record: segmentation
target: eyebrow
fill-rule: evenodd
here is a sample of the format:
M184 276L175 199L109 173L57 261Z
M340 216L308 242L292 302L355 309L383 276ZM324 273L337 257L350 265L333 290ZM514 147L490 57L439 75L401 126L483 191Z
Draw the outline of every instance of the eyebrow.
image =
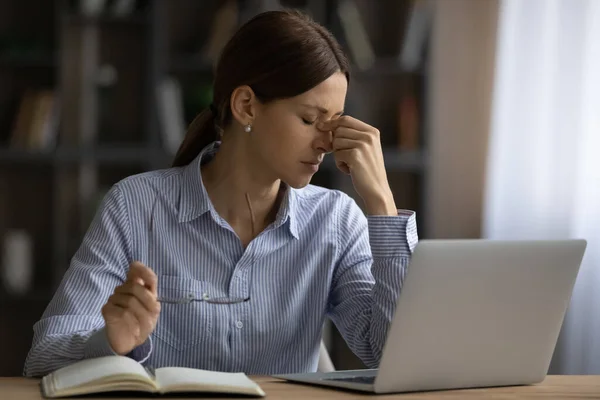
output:
M329 111L326 109L322 107L316 105L306 104L300 104L303 106L309 108L314 108L318 109L321 113L327 114ZM343 110L333 114L336 116L342 115L344 111Z

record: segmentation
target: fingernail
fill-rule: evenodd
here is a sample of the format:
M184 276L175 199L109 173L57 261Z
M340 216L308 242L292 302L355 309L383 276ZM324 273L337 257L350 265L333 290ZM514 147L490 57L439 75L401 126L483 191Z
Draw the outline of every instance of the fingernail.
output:
M321 130L325 127L325 123L323 122L318 122L317 124L317 128Z

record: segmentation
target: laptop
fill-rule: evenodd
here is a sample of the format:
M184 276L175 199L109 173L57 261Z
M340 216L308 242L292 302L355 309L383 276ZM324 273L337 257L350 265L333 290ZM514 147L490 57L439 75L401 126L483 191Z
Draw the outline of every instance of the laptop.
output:
M274 377L289 381L337 387L375 393L390 393L523 385L539 383L545 379L586 247L586 240L509 241L474 239L470 240L421 240L415 248L387 337L378 369L274 375Z

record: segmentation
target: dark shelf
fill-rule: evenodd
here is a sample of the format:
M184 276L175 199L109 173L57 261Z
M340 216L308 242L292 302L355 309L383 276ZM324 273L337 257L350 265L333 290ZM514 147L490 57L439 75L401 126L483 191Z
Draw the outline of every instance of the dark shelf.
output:
M421 172L427 167L427 158L425 152L421 151L402 151L389 148L391 149L384 149L383 153L386 169L394 171ZM330 170L337 169L333 155L329 155L325 157L322 165L325 170Z
M361 70L355 65L351 65L351 74L363 77L378 77L403 76L419 76L424 74L424 67L417 70L408 70L402 67L398 58L391 57L377 58L374 65L365 70ZM170 59L168 68L171 72L186 73L192 72L213 73L213 68L212 61L205 58L200 55L188 54L181 54L179 55L173 55Z
M135 26L146 25L150 23L150 19L148 14L139 12L124 16L116 16L108 14L101 14L97 16L90 16L74 13L62 14L62 22L71 24L94 25L122 25L126 26L128 25Z
M47 290L33 290L28 293L20 295L15 295L5 292L3 288L0 292L0 304L4 305L4 306L8 305L33 304L46 304L50 302L54 294Z
M142 147L130 146L102 146L90 149L61 149L56 152L59 163L63 162L67 163L72 162L90 161L99 163L128 165L149 162L152 158L157 156L157 152L151 151Z
M384 158L386 167L393 170L422 171L427 168L427 158L425 152L421 151L410 151L388 150L384 150Z
M374 63L370 68L363 70L359 69L357 65L352 65L351 70L351 75L369 78L378 77L403 76L412 76L417 77L425 74L425 68L421 68L416 70L409 70L404 68L401 64L399 58L393 57L383 57L381 58L377 58Z
M179 73L198 73L213 74L213 66L211 61L199 55L190 54L192 55L176 55L170 58L168 68L170 72Z
M52 151L34 151L10 149L0 149L0 164L14 163L17 164L61 164L78 163L86 161L109 164L134 165L150 162L157 159L162 160L168 157L163 151L155 151L133 146L129 147L125 146L103 146L91 149L77 148L70 149L62 148Z
M168 165L173 157L162 150L152 150L136 147L107 146L91 149L61 149L46 152L6 149L0 149L0 164L67 164L88 161L106 164L121 165L134 165L146 163L156 163ZM420 172L424 170L427 164L426 155L423 151L401 151L389 148L383 151L386 167L391 170L402 171L413 171ZM332 155L327 155L322 165L325 170L331 170L336 168L334 159Z
M0 68L57 68L58 63L55 57L48 55L22 55L0 54Z
M30 151L17 149L12 149L2 148L0 151L0 164L12 163L27 164L32 164L36 163L39 164L52 163L55 157L55 153L53 152Z

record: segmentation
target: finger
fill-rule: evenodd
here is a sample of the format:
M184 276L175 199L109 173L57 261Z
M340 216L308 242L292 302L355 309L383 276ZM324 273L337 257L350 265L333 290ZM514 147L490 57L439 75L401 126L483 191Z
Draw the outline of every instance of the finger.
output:
M340 138L336 137L332 142L332 145L333 151L346 150L351 149L358 148L364 144L362 141L353 139L344 138Z
M140 336L141 330L141 325L137 318L133 313L127 309L117 305L109 301L104 306L101 311L104 319L107 323L111 323L126 324L131 330L136 338Z
M157 300L155 294L148 289L136 283L132 282L126 282L125 284L120 286L115 289L115 294L121 294L128 295L136 297L141 304L150 312L153 314L158 314L160 310L160 304Z
M122 293L116 293L111 295L108 302L114 305L125 309L129 309L137 314L143 315L148 314L147 312L139 300L134 296L130 294Z
M358 141L362 141L369 144L374 137L374 135L372 132L365 131L361 131L351 128L344 127L340 127L333 131L333 139L341 138L345 138L354 140Z
M354 148L349 149L339 150L333 153L337 168L341 171L347 174L351 174L353 165L354 165L356 158L356 154L357 150Z
M110 300L102 307L102 308L101 312L105 320L108 320L112 318L122 318L123 315L126 309L122 307L115 304Z
M131 264L126 280L139 283L140 278L142 283L142 285L149 289L149 290L155 294L157 293L157 278L154 272L149 268L143 264L137 261L136 261Z
M340 117L335 119L331 119L327 121L320 122L317 126L318 129L327 131L330 130L335 130L340 127L345 127L354 129L360 131L377 131L377 129L370 125L366 123L348 115L344 115Z
M125 312L130 312L137 320L140 325L145 330L151 325L154 318L145 308L139 301L135 296L120 293L116 293L111 296L108 302L115 306L123 308Z

